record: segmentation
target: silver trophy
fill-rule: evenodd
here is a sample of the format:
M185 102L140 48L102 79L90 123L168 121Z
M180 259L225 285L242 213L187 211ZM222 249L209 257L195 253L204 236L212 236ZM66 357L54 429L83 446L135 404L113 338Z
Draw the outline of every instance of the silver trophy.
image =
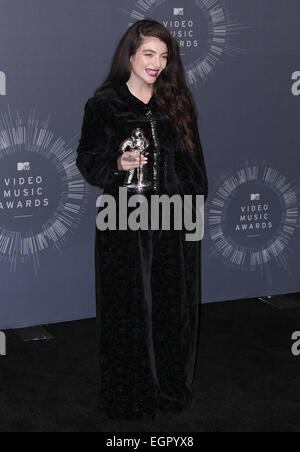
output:
M126 186L128 190L132 191L141 192L145 190L153 187L152 182L148 180L146 164L145 166L141 165L137 168L133 168L127 171L127 173L125 177L124 186ZM119 146L119 151L123 153L129 150L138 152L140 161L141 161L141 155L144 155L145 151L149 146L149 142L146 138L142 129L137 128L133 130L130 138L125 139Z

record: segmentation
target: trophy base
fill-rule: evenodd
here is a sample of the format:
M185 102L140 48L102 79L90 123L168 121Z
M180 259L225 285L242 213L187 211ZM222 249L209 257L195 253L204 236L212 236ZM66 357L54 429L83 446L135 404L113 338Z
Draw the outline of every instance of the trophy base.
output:
M139 193L143 192L147 190L150 190L154 187L150 184L143 184L137 185L131 184L126 186L127 190L131 192L135 192Z

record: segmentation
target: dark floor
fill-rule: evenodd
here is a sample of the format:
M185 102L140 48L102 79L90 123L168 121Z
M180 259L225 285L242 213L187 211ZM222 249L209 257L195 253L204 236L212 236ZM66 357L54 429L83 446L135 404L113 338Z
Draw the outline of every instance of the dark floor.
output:
M94 319L53 325L46 327L56 339L46 342L22 343L11 331L7 332L8 357L0 357L1 374L0 393L0 431L5 432L127 432L300 432L300 357L294 357L291 352L292 333L300 330L300 309L278 310L256 299L212 304L202 306L202 320L196 378L193 386L195 399L191 408L180 415L160 414L155 421L125 422L107 421L104 415L97 411L98 375L97 349Z

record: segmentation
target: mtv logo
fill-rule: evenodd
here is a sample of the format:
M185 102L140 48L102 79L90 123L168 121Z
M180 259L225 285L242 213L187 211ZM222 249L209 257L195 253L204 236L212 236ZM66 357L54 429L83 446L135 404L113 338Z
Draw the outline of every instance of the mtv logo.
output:
M18 162L17 165L17 170L20 171L29 171L30 169L30 162Z
M251 201L260 201L261 195L259 194L251 194Z
M173 13L175 15L184 15L184 8L174 8Z

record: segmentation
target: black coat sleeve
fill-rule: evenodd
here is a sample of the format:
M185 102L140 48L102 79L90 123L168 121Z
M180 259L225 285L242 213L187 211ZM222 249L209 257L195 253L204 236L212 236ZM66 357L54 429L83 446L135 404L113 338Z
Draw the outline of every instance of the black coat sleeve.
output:
M177 146L175 154L175 163L176 171L181 181L182 187L182 192L185 194L200 194L204 195L204 200L206 200L208 193L208 182L205 162L198 129L196 113L194 111L193 118L193 122L195 141L195 154L193 158L187 151L182 151L181 145Z
M107 135L105 132L105 106L100 103L91 97L86 103L83 121L77 154L76 165L83 176L88 183L103 188L110 185L113 179L114 174L118 174L117 160L118 156L114 150L110 149L107 143Z

